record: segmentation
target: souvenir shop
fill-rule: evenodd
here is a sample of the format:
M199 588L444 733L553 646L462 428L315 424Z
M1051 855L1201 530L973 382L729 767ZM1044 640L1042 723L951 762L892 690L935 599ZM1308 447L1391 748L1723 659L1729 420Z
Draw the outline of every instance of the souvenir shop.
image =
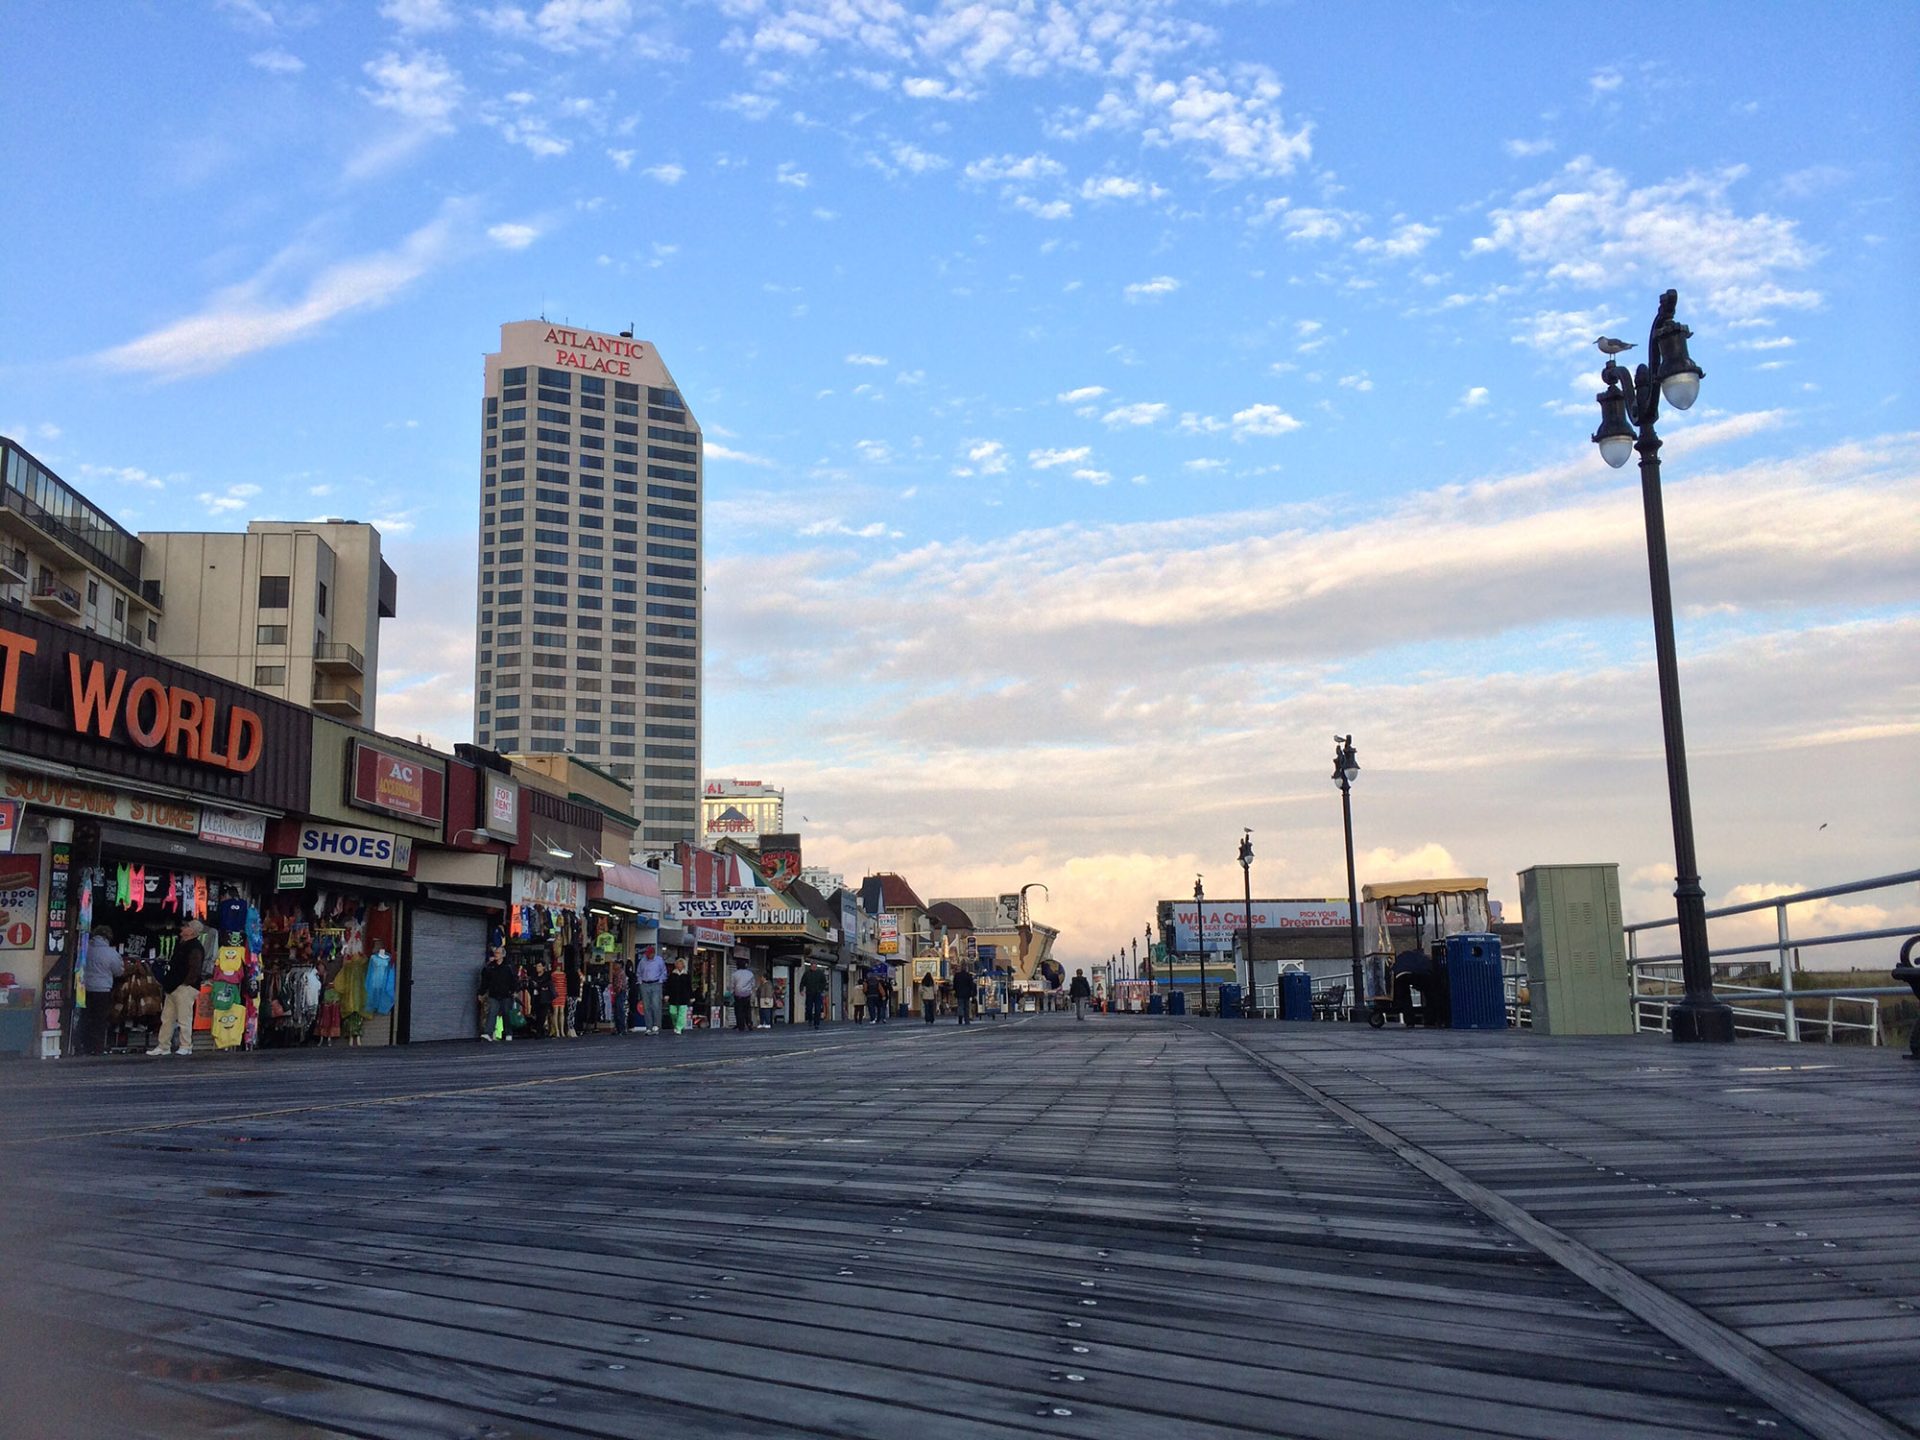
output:
M380 1047L394 1042L393 1018L397 996L396 944L403 902L398 896L371 889L367 880L312 873L304 890L275 892L261 905L262 1047Z
M126 966L112 993L113 1016L107 1038L108 1050L144 1050L151 1044L164 998L163 983L184 919L201 921L205 963L194 1025L194 1043L223 1050L258 1046L265 1022L261 898L271 862L237 842L261 843L265 817L227 816L224 829L238 841L221 846L121 825L101 825L97 864L83 864L75 877L74 918L81 946L97 926L108 928ZM75 1031L84 1018L84 991L76 993Z
M203 921L208 964L196 1027L212 1047L230 1048L260 1041L265 970L259 904L271 884L272 864L262 845L270 821L306 805L311 764L311 715L295 706L133 647L14 609L0 621L0 650L9 671L0 695L0 801L23 843L12 856L22 877L33 871L31 915L18 921L34 934L33 949L8 966L20 991L39 986L40 1055L65 1054L85 1017L85 989L78 981L91 928L109 926L129 962L113 994L109 1045L146 1044L159 1013L159 981L185 915Z
M526 1032L551 1038L562 1038L612 1028L610 966L627 958L620 950L618 916L589 908L585 879L516 864L510 876L510 905L503 937L507 963L521 973Z

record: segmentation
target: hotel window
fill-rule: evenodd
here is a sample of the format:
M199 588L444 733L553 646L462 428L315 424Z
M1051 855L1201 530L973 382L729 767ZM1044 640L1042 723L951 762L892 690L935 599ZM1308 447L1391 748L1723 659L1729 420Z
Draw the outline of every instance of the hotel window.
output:
M328 587L323 581L317 585L317 612L319 616L324 617L328 614Z
M262 609L285 609L290 605L291 577L283 575L275 576L263 575L259 577L258 596L258 607Z
M254 668L254 686L283 686L286 682L286 665L261 665Z
M287 625L271 625L263 624L257 626L256 643L260 645L283 645L287 644L288 629Z
M115 596L113 603L113 620L118 623L123 623L126 617L126 603L123 597Z
M525 385L528 379L527 367L523 366L506 368L502 373L502 385Z

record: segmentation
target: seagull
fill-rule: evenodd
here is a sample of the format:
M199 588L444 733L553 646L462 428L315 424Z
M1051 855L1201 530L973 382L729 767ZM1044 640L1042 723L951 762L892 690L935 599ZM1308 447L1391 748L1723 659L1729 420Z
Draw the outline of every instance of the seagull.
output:
M1595 344L1597 349L1602 353L1610 357L1615 356L1625 351L1636 348L1634 344L1603 336L1596 339Z

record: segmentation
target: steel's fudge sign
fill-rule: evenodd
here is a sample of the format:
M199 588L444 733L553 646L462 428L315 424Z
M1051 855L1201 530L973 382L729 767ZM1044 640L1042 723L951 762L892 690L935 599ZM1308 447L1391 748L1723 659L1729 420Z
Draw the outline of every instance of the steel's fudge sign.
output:
M17 611L0 622L0 747L43 760L84 767L120 779L166 784L281 810L301 802L311 750L310 719L284 702L130 646Z

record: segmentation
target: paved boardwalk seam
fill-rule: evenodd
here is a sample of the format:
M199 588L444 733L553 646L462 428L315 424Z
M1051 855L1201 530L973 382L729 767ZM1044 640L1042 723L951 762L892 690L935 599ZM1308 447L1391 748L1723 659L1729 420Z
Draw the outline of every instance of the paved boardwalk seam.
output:
M1280 1063L1225 1034L1207 1032L1390 1151L1727 1376L1825 1440L1912 1440L1912 1432L1891 1422L1773 1352L1725 1326L1626 1267L1532 1215L1423 1148L1341 1102Z

